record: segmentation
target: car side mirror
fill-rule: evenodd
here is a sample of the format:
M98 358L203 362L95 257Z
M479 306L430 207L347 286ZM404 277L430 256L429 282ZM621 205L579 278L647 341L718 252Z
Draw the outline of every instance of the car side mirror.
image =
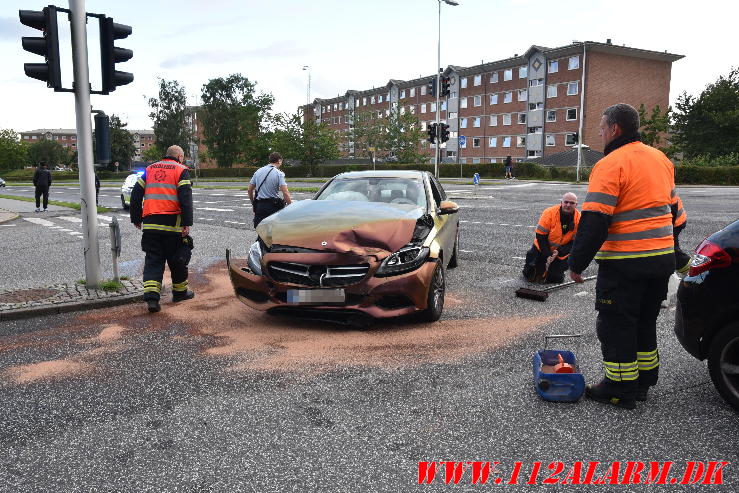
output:
M445 215L457 213L459 209L459 207L455 202L451 201L442 201L439 208L437 210L437 215Z

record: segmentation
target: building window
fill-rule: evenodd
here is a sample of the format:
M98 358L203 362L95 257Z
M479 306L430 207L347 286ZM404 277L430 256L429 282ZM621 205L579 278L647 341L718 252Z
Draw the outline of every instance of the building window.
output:
M460 98L460 108L463 109L468 107L467 103L467 99L466 97L464 98Z
M390 94L391 93L387 93L386 97L386 101L389 102L390 102L391 99Z
M362 105L367 105L367 99L368 98L364 97L362 99Z
M546 146L556 146L555 135L552 134L548 134L545 136L546 142Z
M375 96L371 96L370 103L370 104L374 104L376 103L376 99Z
M490 115L489 120L489 125L492 126L497 126L498 122L498 120L497 115Z
M433 103L433 102L429 104L430 110L428 110L432 113L436 112L436 103Z
M445 111L447 108L447 102L445 101L441 101L440 107L441 111Z
M551 84L553 85L548 85L546 91L546 97L549 98L557 97L557 85L555 84Z
M467 128L467 118L463 118L461 119L460 120L460 128Z
M409 93L410 91L410 97L414 97L415 95L415 88L410 88Z
M495 94L490 94L490 105L494 105L498 104L498 95L497 93Z
M384 96L380 95L378 97L378 103L382 103L383 101L383 97Z
M572 121L577 119L577 108L568 108L566 114L566 120L568 121Z
M518 90L518 101L526 101L527 99L527 90L525 89L521 89L523 90Z
M490 83L497 83L498 81L498 72L492 72L490 76Z
M531 126L533 127L528 127L528 133L531 134L538 134L542 133L543 128L540 126Z
M455 91L450 91L449 98L450 99L458 98L457 97L457 92Z
M505 69L504 72L504 81L508 81L512 80L512 69Z
M543 102L538 102L536 103L529 103L529 110L534 111L532 110L536 110L543 109L544 105Z
M490 137L489 140L489 147L494 148L492 147L497 147L497 137Z
M525 147L526 143L526 137L524 136L517 136L517 147Z
M508 103L512 102L512 92L510 91L504 93L504 103Z
M503 140L502 147L510 147L511 145L511 137L509 136L505 136L507 137L503 137Z
M400 94L399 99L404 99L406 97L406 93L405 89L404 89L400 91Z
M474 86L478 86L481 85L481 75L475 75L474 78L473 84Z
M333 108L334 111L337 111L338 109L338 103L334 103Z
M477 107L481 106L481 96L479 95L475 96L474 95L473 103L475 107Z
M426 113L426 104L424 103L420 105L422 106L421 107L420 112L422 113Z
M519 124L525 124L526 122L526 114L524 113L518 113L518 118L517 120Z
M578 81L573 81L575 82L569 82L567 88L567 95L578 95L579 83Z
M558 72L558 60L550 60L548 66L548 73L554 73Z
M503 125L511 125L511 114L503 114Z
M575 133L567 133L566 135L566 139L565 144L569 146L577 145L576 144Z
M463 88L467 88L467 78L465 77L460 79L460 87Z
M473 148L479 148L481 145L481 138L477 137L475 137L471 140L473 140Z
M520 67L519 68L519 78L526 78L527 76L528 67L526 66L522 66Z
M573 56L569 57L568 64L568 70L574 70L579 68L579 55L575 55L577 56Z
M546 114L546 121L549 122L556 122L556 110L548 110Z
M532 79L529 81L529 85L530 87L534 87L543 85L543 79L541 78L537 79Z
M420 85L420 95L426 95L426 85L422 85L421 87Z
M458 113L456 112L450 112L449 115L449 119L454 119L458 117Z
M474 127L479 128L481 124L481 117L475 117L473 121L473 125Z

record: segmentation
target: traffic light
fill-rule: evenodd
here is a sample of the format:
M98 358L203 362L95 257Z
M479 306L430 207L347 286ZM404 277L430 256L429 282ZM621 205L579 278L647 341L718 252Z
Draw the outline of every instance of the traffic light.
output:
M441 90L440 94L442 97L447 96L450 94L450 77L442 77L441 80Z
M108 165L111 161L111 147L109 123L109 118L103 111L95 114L94 119L95 127L94 134L95 140L96 162L98 164Z
M441 123L440 133L439 138L440 136L440 142L443 143L448 141L449 139L450 134L449 129L449 125L445 123Z
M579 144L579 136L578 132L575 132L573 135L573 144L575 145Z
M45 63L24 63L24 72L29 77L46 82L48 87L58 91L62 89L60 65L57 17L57 8L53 6L48 6L41 11L19 10L19 17L22 24L43 31L43 37L22 37L22 45L24 50L45 57Z
M428 85L428 94L434 97L436 97L436 82L437 82L436 78L433 78L429 80Z
M102 82L102 94L106 94L115 91L116 87L131 83L134 79L134 74L116 70L116 63L124 62L130 60L134 54L131 50L114 46L115 40L128 37L132 32L131 26L114 23L112 18L103 16L99 18L100 28L101 64Z
M436 143L437 131L437 125L438 124L434 123L433 124L429 124L427 131L428 135L428 141L433 144Z

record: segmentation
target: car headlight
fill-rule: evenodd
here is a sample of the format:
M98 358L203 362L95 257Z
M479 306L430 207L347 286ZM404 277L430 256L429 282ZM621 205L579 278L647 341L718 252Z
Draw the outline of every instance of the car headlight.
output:
M424 247L413 245L407 245L385 259L378 268L375 274L378 277L382 277L402 274L417 269L428 258L430 251L429 247Z
M259 241L255 241L251 246L249 251L248 260L248 265L254 274L261 276L263 275L261 265L262 255L262 251L261 246Z

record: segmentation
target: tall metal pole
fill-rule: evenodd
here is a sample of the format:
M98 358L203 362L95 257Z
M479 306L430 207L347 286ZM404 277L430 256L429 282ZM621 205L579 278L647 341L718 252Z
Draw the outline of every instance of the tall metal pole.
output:
M310 105L310 101L311 81L311 77L310 66L305 65L307 66L303 66L303 70L306 70L308 73L307 96L307 105Z
M583 61L581 69L580 105L579 116L578 145L576 176L576 182L580 182L580 169L582 162L583 129L584 115L585 78L586 58L586 43L583 41Z
M438 28L437 49L436 92L436 132L434 160L434 176L438 178L439 176L439 168L438 170L439 160L440 144L439 140L440 114L440 74L439 69L441 65L440 62L440 47L441 25L441 0L438 0Z
M69 0L72 40L72 49L77 139L78 162L80 185L82 227L83 231L83 249L85 264L86 286L96 288L100 282L100 262L97 226L97 210L95 196L92 140L90 92L87 41L85 0Z

